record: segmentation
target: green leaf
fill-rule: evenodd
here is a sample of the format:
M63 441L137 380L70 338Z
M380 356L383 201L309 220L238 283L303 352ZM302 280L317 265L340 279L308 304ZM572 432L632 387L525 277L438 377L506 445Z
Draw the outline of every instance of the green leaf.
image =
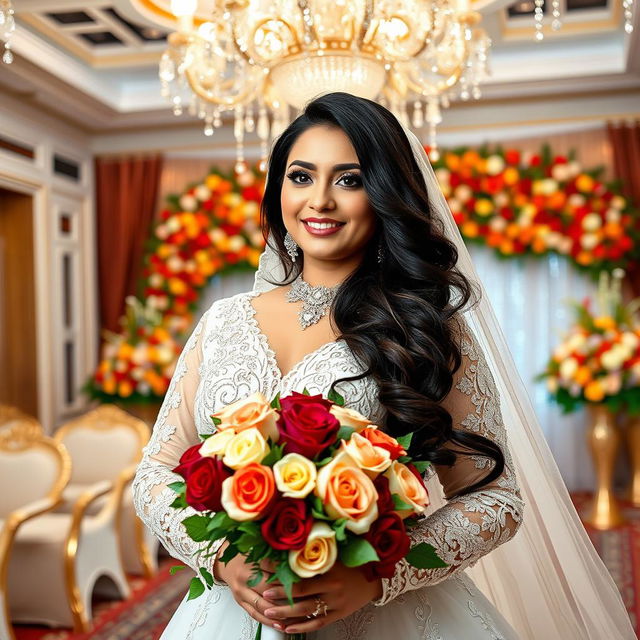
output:
M255 640L262 640L262 623L258 623L258 625L254 639Z
M413 506L402 500L399 495L394 493L392 497L394 505L394 509L399 511L408 510L413 510Z
M336 533L336 540L339 542L343 542L347 540L345 529L347 522L347 518L342 518L337 520L332 523L332 527Z
M226 564L240 553L239 549L233 544L229 544L225 550L220 558L220 562Z
M319 461L315 462L316 467L320 467L324 466L328 464L333 460L333 456L328 456Z
M195 515L185 518L182 522L186 529L187 533L194 541L199 542L206 541L209 537L209 533L207 530L207 526L209 522L209 518L205 516Z
M349 426L340 426L337 435L337 439L348 440L352 437L350 436L357 430L353 427Z
M242 534L235 543L239 550L243 553L251 551L254 546L262 542L262 538L260 528L255 522L243 522L237 529L242 532Z
M422 475L431 464L431 462L427 461L413 461L413 464L421 475Z
M350 567L356 567L374 561L378 561L379 557L371 544L363 538L357 537L350 537L345 545L340 548L340 559L345 566Z
M292 594L292 585L300 581L301 578L293 572L289 565L288 560L285 560L277 565L275 573L271 577L275 577L284 587L288 602L293 606L294 602Z
M187 568L185 565L174 565L172 566L171 566L169 571L170 575L174 575L179 571L183 570Z
M213 585L213 577L211 573L206 569L204 567L200 567L200 573L204 579L206 583L206 584L210 589Z
M279 410L281 409L280 398L280 392L278 392L271 402L270 404L271 408Z
M215 426L218 426L222 421L221 419L217 417L211 416L212 421Z
M302 392L305 395L311 395L308 389L305 387Z
M417 568L423 569L432 568L441 568L449 566L437 555L433 546L427 543L422 542L412 547L406 556L406 559L409 564Z
M396 439L399 444L406 450L408 450L410 446L413 435L413 433L409 433L402 436L397 437Z
M190 582L189 587L189 594L187 600L191 600L197 598L204 593L205 589L204 585L198 577L193 577Z
M343 396L338 393L332 386L327 396L328 400L339 406L344 406L345 401Z
M269 452L266 455L261 462L262 465L269 466L271 467L283 457L283 451L286 443L284 443L280 445L273 445Z
M171 508L180 509L186 508L188 506L186 502L185 495L181 494L177 496L176 497L170 506Z
M216 434L212 433L200 433L199 436L202 440L206 440Z
M263 578L263 573L259 566L255 566L253 572L249 578L246 583L248 587L252 588L256 586L260 583Z
M411 462L412 458L409 456L401 456L397 458L397 460L398 462L404 464Z
M311 508L312 515L315 519L333 521L333 518L329 517L326 513L322 501L319 497L314 495L312 498L312 510Z
M174 482L167 485L167 486L175 492L179 494L183 492L186 488L186 483L182 481L177 481L179 482Z
M212 532L211 531L217 528L229 528L236 525L235 521L231 519L225 511L218 511L210 520L207 526L208 531Z

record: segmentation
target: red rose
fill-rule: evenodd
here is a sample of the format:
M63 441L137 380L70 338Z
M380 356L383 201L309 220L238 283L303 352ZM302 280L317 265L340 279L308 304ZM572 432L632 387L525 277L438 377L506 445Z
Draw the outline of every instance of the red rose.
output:
M407 534L402 520L399 515L393 512L389 512L379 517L372 525L370 529L364 536L373 547L381 560L363 565L363 569L367 580L371 581L377 578L392 578L395 572L395 565L410 551L410 540Z
M378 494L378 498L377 505L379 514L383 514L395 510L395 508L392 495L389 489L389 481L387 477L381 474L376 477L374 484Z
M308 458L312 459L324 449L334 443L340 426L338 419L328 410L334 405L320 395L310 396L293 391L291 395L280 399L281 409L278 424L281 442L285 443L285 453L298 453Z
M261 526L262 535L265 541L276 550L298 550L304 547L313 524L313 518L309 516L305 502L299 499L282 498L271 507L269 515L263 522Z
M172 471L179 474L186 480L189 476L191 467L198 460L202 458L202 457L199 451L202 443L200 443L191 447L184 452L179 460L179 464Z
M217 457L203 457L193 462L189 469L189 473L186 482L186 502L195 509L201 511L207 510L218 511L222 510L221 500L222 482L232 474Z

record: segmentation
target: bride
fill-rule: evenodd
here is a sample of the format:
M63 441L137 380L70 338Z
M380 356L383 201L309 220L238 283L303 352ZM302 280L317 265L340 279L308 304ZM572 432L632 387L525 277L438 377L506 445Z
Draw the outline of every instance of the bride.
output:
M389 111L374 102L341 92L315 98L276 140L271 153L262 210L263 231L268 239L252 291L215 301L201 319L184 348L134 482L135 510L172 553L198 572L201 566L212 571L216 583L197 600L183 600L161 638L168 640L252 640L259 622L271 633L306 633L319 640L402 640L631 639L636 637L615 584L596 554L572 506L491 310L420 143ZM346 403L394 436L417 431L411 444L433 463L426 479L431 499L430 512L410 533L414 543L428 541L448 566L440 569L417 570L401 560L392 577L368 582L360 571L338 564L327 573L295 585L295 606L288 605L278 584L246 586L251 570L238 556L226 564L202 556L179 522L189 513L169 508L175 494L166 485L179 478L172 471L183 452L213 430L210 414L259 390L269 399L304 389L326 396L333 384Z

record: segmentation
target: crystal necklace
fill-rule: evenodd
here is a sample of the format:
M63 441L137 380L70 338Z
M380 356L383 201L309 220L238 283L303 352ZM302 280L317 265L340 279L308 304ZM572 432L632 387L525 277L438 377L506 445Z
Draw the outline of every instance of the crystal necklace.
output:
M303 301L303 306L298 315L300 324L303 330L309 326L318 322L326 313L329 309L334 298L337 293L340 284L333 287L328 287L321 285L313 286L308 283L302 278L302 274L300 274L292 283L289 291L286 292L286 299L290 302Z

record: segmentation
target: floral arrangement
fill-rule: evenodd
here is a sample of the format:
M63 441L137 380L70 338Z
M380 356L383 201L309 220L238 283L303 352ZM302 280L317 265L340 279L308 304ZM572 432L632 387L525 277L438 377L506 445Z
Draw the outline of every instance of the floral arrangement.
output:
M421 475L430 463L413 459L407 454L412 434L397 439L390 437L357 411L344 407L344 399L332 389L327 400L321 395L312 395L306 390L280 398L278 393L270 403L259 391L211 415L217 431L186 451L174 471L185 479L169 486L178 494L172 506L180 510L188 505L200 512L181 521L191 539L203 544L202 553L209 551L216 540L225 538L229 543L220 559L223 564L242 553L254 571L248 585L253 586L264 578L259 562L269 558L277 568L266 582L280 581L293 605L292 584L329 571L338 559L347 567L361 567L368 580L393 576L396 563L403 558L419 568L447 567L427 542L411 547L406 528L429 506L429 497ZM203 567L190 584L189 599L197 597L214 584L211 574Z
M613 185L606 185L601 181L602 168L586 171L574 158L551 154L549 147L545 146L540 154L525 154L515 150L461 149L445 151L434 164L434 169L462 235L468 240L482 243L494 248L500 256L542 255L551 251L570 257L578 267L597 277L600 271L626 267L640 258L640 216Z
M213 169L203 181L190 186L181 196L170 196L148 242L139 299L127 303L127 312L121 320L122 330L117 334L106 332L99 366L85 386L84 391L94 398L104 401L147 402L161 400L166 392L180 348L178 342L191 325L193 312L201 290L214 275L229 273L236 270L255 270L264 246L259 220L259 208L264 186L263 179L255 168L238 176L227 176Z
M606 271L600 276L597 313L592 307L591 301L587 299L582 304L574 303L576 322L553 352L545 370L537 379L546 379L549 391L552 397L563 409L565 413L573 411L585 403L604 403L614 411L623 410L633 415L640 414L640 323L635 315L640 305L640 299L625 306L622 302L620 285L623 274L617 270L611 279Z

